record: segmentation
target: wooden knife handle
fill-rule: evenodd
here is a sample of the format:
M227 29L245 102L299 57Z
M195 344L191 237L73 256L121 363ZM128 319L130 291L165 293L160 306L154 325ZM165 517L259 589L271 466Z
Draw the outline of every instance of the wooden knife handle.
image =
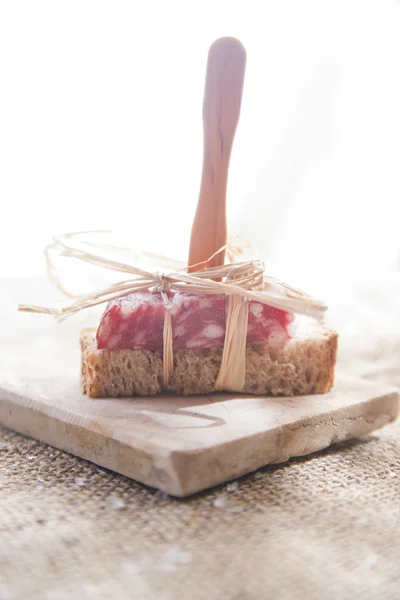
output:
M226 37L218 39L211 45L208 56L203 107L204 146L202 175L199 198L192 228L188 264L189 266L206 260L227 242L226 209L226 194L229 163L234 137L239 119L246 61L246 52L241 43L235 38ZM222 252L204 265L190 269L189 272L224 264L225 252Z

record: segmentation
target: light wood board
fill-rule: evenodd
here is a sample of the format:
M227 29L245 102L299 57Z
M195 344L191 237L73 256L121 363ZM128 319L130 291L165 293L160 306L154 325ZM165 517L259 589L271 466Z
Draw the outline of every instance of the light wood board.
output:
M284 398L257 397L229 394L187 397L165 396L134 399L91 399L81 394L77 376L59 376L51 378L26 379L0 385L0 422L10 428L175 496L186 496L252 471L267 464L283 462L292 457L301 456L326 448L331 444L367 434L395 419L399 406L397 391L381 384L340 376L333 391L327 395Z

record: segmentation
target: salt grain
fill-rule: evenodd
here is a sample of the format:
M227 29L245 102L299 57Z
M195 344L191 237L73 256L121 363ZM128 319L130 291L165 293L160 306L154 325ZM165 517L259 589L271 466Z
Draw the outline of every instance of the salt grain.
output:
M227 496L225 495L221 495L215 499L213 503L214 507L219 509L223 509L227 506L228 500Z
M192 556L191 552L185 551L179 548L175 547L169 547L165 552L161 562L159 566L159 569L165 572L171 572L176 570L178 566L190 564L192 561Z
M146 568L152 567L152 559L147 556L143 556L136 559L127 560L122 563L122 569L128 573L134 575L141 572Z
M237 506L230 509L230 511L231 513L238 514L242 513L244 510L244 506Z
M230 482L226 487L227 491L230 492L235 492L239 489L239 485L237 481L233 482Z
M31 461L35 459L35 457L33 456L27 456L27 458L26 456L27 460Z
M371 555L367 556L366 561L365 559L366 566L370 567L374 567L378 560L378 556L375 554L369 554Z
M145 569L154 569L169 573L175 571L181 566L190 564L192 561L192 554L190 551L186 551L178 547L172 546L167 548L160 560L155 563L152 558L146 555L138 557L134 559L124 561L121 566L124 571L134 575L141 572Z
M168 495L166 492L159 490L153 495L152 499L152 503L168 499Z
M84 486L86 481L85 479L80 477L76 477L74 480L77 486L82 487Z
M113 494L112 493L109 497L108 495L107 501L113 509L118 510L122 510L126 508L125 502L120 498Z

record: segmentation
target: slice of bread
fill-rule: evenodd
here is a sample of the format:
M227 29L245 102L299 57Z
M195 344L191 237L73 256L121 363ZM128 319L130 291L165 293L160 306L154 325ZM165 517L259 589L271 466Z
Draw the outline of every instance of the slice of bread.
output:
M300 331L281 349L272 349L266 343L248 345L246 351L246 369L244 393L259 395L281 395L288 396L326 393L331 389L334 379L338 337L337 332L319 326ZM82 391L92 397L110 397L154 395L163 392L162 363L162 355L161 351L103 349L98 351L95 336L95 329L84 329L81 334L81 348L82 352L81 373ZM207 349L188 349L174 351L174 370L170 380L169 390L179 395L204 394L213 392L220 366L222 353L221 346Z

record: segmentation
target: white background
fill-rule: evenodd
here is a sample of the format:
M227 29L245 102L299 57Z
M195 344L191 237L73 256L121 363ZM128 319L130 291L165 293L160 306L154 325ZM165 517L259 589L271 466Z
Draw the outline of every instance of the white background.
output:
M225 34L239 37L247 49L247 67L241 119L234 146L229 183L228 212L230 233L242 235L251 241L274 268L286 273L304 270L354 274L399 268L400 166L400 3L394 0L314 1L174 2L28 1L11 0L0 3L0 276L33 275L45 272L41 249L57 232L109 227L129 234L133 245L186 259L190 227L197 199L201 167L202 145L201 107L207 50L214 39Z

